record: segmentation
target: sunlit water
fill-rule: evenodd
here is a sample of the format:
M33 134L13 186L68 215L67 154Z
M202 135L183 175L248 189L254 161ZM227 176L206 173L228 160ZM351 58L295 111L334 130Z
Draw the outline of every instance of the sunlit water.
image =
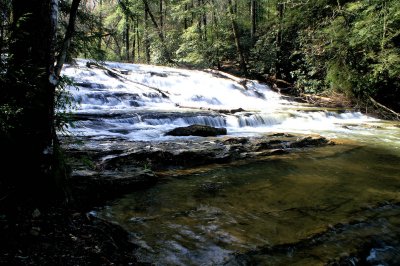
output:
M133 234L132 238L141 248L136 252L140 259L160 265L221 265L228 262L235 266L239 259L252 265L321 265L344 256L349 256L362 250L365 261L372 263L379 262L383 265L394 265L400 262L400 154L377 148L355 145L337 145L297 153L248 164L234 165L212 169L204 169L192 174L169 178L151 189L127 195L101 210L100 215L122 225Z
M204 72L126 64L108 63L108 67L130 70L127 80L118 80L108 76L101 69L87 69L84 65L86 61L79 60L79 67L66 67L66 74L73 77L79 86L78 92L71 88L71 92L81 104L75 112L79 118L71 132L95 140L114 137L132 140L161 141L174 139L163 134L176 126L199 124L227 127L230 135L251 135L270 132L318 133L335 140L337 145L313 149L302 150L262 160L201 168L190 171L161 172L162 180L155 187L127 195L95 211L96 215L118 223L133 234L131 240L139 246L136 252L139 260L160 265L323 265L335 262L353 264L400 265L400 128L398 123L381 121L352 111L328 111L286 101L267 87L256 82L249 82L246 90L233 78L223 79ZM231 114L221 114L207 109L231 109L242 108L246 111ZM160 91L169 95L164 98Z

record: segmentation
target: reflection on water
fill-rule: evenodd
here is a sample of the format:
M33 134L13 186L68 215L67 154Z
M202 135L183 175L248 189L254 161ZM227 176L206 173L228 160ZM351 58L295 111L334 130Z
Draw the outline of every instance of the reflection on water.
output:
M137 253L140 260L162 265L317 265L339 263L362 263L390 265L400 264L400 154L380 148L352 145L338 145L303 151L262 161L209 169L167 179L151 189L130 194L99 211L99 215L120 224L133 234L132 240L140 246Z

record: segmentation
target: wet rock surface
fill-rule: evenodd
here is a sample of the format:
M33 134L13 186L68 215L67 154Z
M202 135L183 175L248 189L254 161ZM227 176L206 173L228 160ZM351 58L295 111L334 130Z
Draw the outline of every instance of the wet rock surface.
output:
M157 177L151 170L132 167L126 167L125 169L112 171L104 170L104 171L88 169L84 170L75 170L69 180L69 184L73 187L74 198L77 200L84 201L87 205L95 204L122 194L128 192L148 187L156 183Z
M231 137L233 136L200 138L191 139L187 138L177 138L172 141L155 142L141 141L132 142L120 139L104 139L100 140L92 139L82 139L81 144L72 144L66 145L67 153L72 165L72 175L69 181L77 198L88 199L94 201L112 197L122 193L145 188L153 185L158 181L157 171L185 169L207 165L231 163L240 160L255 160L271 156L277 156L295 151L299 149L322 146L332 144L329 140L318 135L294 135L282 133L253 137Z
M218 128L209 126L201 125L190 125L192 126L182 127L178 127L166 133L166 135L171 136L197 136L206 137L222 135L226 135L228 133L227 132L226 128Z

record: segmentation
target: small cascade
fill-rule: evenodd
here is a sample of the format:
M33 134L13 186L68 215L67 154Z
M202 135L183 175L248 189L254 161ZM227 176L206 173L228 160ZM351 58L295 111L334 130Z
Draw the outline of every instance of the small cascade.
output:
M63 72L74 80L76 86L72 86L68 89L78 104L76 109L72 110L76 117L75 126L70 130L72 134L100 137L115 136L133 140L156 140L164 138L164 133L175 127L197 124L218 127L224 127L228 129L228 134L261 133L277 131L294 132L341 132L347 129L346 125L367 123L377 121L360 113L347 111L326 111L303 104L287 101L267 86L256 81L246 80L226 74L217 75L212 71L202 71L153 66L106 62L105 67L117 73L121 73L119 77L110 76L105 69L85 66L88 60L79 59L76 66L66 65Z
M272 114L249 114L251 115L246 115L237 117L239 127L258 127L267 126L265 127L276 125L282 123L282 122L284 118L285 117Z

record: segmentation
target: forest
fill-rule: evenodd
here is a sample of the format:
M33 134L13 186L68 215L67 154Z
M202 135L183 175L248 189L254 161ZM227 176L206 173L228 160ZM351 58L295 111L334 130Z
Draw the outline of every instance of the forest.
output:
M69 50L69 57L85 57L100 60L112 60L143 63L178 65L201 68L208 67L220 68L228 64L236 65L243 75L257 76L264 75L289 82L299 91L316 93L337 91L360 100L370 96L390 105L393 109L398 109L399 67L399 3L395 1L338 1L322 0L310 1L238 0L226 1L210 0L176 1L170 0L148 1L99 1L83 1L78 11L74 40ZM7 43L11 35L12 15L10 1L2 1L1 49L2 54L7 53ZM70 8L70 1L60 1L60 22L58 30L61 37L67 28ZM397 100L391 101L394 96Z
M71 49L71 54L75 56L83 56L100 60L111 60L196 67L212 67L219 68L233 64L243 75L276 79L281 79L287 82L299 92L314 93L327 93L338 92L362 102L371 97L399 111L399 24L399 3L395 1L334 1L327 0L305 1L244 0L220 1L216 0L170 1L166 0L154 1L108 1L104 0L85 5L87 17L79 16L75 44Z
M247 135L245 141L235 135L233 140L217 140L215 145L199 141L203 154L190 155L197 147L189 141L184 143L185 153L178 154L180 139L173 144L157 144L164 153L129 154L134 148L144 152L147 146L130 135L140 134L149 129L163 133L173 125L196 125L228 128L236 134L236 126L254 128L284 123L280 119L303 118L312 119L334 120L332 128L344 120L348 112L353 120L341 128L335 138L346 139L345 133L373 119L362 115L370 115L385 122L365 126L367 132L346 148L364 142L363 136L374 135L395 147L398 124L390 124L400 120L400 1L396 0L75 0L0 0L0 145L2 149L0 188L0 237L0 263L22 265L47 265L53 258L66 265L85 264L107 265L137 263L133 250L139 248L126 243L129 234L119 226L100 217L89 216L89 211L108 200L104 196L108 182L79 192L74 189L91 185L70 180L77 169L99 179L104 178L112 169L125 178L128 171L135 172L135 183L142 175L149 179L145 186L170 174L168 166L190 168L199 164L222 163L288 153L292 150L331 145L332 131L315 131L323 137L298 135L302 122L289 130L283 126L267 136L274 139L263 144ZM230 87L244 87L246 97L261 98L271 105L294 106L292 113L279 110L279 117L253 112L251 102L246 109L247 98L243 98L242 106L214 107L230 102L234 94L211 97L212 103L206 108L196 105L208 97L194 91L188 106L175 102L174 107L184 111L159 110L153 115L137 109L149 103L172 102L174 94L166 87L161 88L146 80L136 80L142 73L130 74L136 69L129 64L137 64L142 71L159 79L176 75L202 79L194 72L178 72L197 70L213 74L208 84L217 83L216 76L234 82ZM300 250L312 247L300 240L294 244L278 243L271 247L257 246L257 254L243 250L249 266L267 254L292 248ZM106 93L102 91L104 75L114 80L104 84L121 83L119 89L131 83L153 91L141 94L123 91ZM395 152L389 156L380 149L356 152L360 159L367 154L385 154L373 161L388 161L388 177L393 178L399 155ZM320 99L335 99L333 105L318 105L319 109L299 114L303 109L312 108L276 100L281 97L311 104L319 104ZM138 130L119 128L128 118L118 104L125 104L138 120L133 123L147 126ZM344 228L334 220L334 225L319 235L306 236L317 241ZM355 256L362 265L366 246L376 249L374 241L358 245ZM97 130L99 126L112 127L106 136L89 135L87 128ZM375 204L388 204L397 211L399 198L393 196ZM31 250L32 243L45 243L47 248L58 241L62 244L54 246L49 256L44 246L37 245ZM100 150L110 140L122 141L120 146L110 144L114 150ZM83 68L98 78L87 85ZM323 261L332 264L351 259L351 255ZM85 136L77 135L70 146L67 136L76 129ZM270 102L266 99L270 89L280 94ZM79 109L74 101L79 98L88 110ZM219 194L219 185L212 184L212 193ZM137 161L128 167L129 155ZM229 151L222 153L218 141ZM115 193L121 194L132 191L126 188ZM116 107L111 104L113 97L117 99ZM235 264L242 259L235 255ZM285 134L294 129L295 135ZM268 84L260 90L259 84ZM122 150L125 144L131 150ZM193 80L193 90L198 85ZM203 264L199 260L192 265ZM400 235L396 228L394 235ZM368 139L368 143L378 142Z

